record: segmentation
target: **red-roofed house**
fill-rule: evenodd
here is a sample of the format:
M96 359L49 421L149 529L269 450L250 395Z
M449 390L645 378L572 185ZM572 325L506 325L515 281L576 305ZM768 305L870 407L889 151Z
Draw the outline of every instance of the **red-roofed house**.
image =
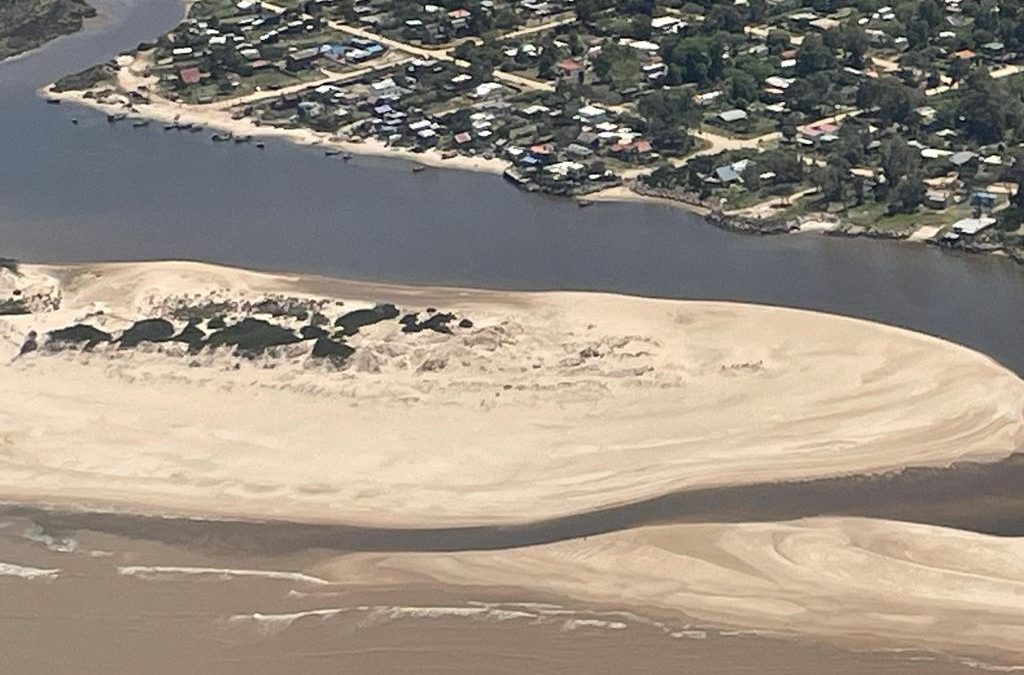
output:
M584 69L583 65L573 59L565 59L556 64L556 67L561 77L566 78L578 76Z
M202 75L199 69L194 67L182 69L179 73L179 78L184 84L189 85L197 84L202 80Z

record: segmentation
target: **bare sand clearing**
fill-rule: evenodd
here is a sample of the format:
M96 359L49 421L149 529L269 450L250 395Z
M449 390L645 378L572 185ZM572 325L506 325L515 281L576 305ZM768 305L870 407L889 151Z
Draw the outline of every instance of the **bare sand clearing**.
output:
M1024 539L1007 539L929 526L876 520L835 518L764 524L674 525L644 528L547 545L495 552L355 554L322 566L314 573L350 584L431 580L452 585L510 585L616 607L643 607L676 610L702 621L881 645L911 645L959 655L996 654L1005 662L1024 666Z
M580 293L512 293L376 286L308 277L270 275L190 263L146 263L54 268L28 266L20 280L8 274L6 284L60 285L60 310L0 318L0 497L10 500L165 513L412 527L516 523L581 512L695 487L796 479L951 462L959 458L996 459L1024 446L1024 382L982 355L930 337L860 321L793 310L723 303L666 301ZM348 341L357 352L340 371L310 358L308 341L250 361L220 350L188 357L179 346L147 345L130 351L102 345L91 351L37 352L14 358L25 335L83 321L115 333L137 319L167 312L168 298L258 300L270 294L346 300L337 313L387 300L410 312L433 306L472 319L474 326L451 333L402 334L397 320L370 326Z

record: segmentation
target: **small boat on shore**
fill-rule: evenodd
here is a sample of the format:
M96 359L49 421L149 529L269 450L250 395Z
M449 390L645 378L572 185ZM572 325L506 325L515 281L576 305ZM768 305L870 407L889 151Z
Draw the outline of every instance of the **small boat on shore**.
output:
M142 128L147 127L151 124L149 120L136 120L131 124L135 128Z
M245 135L241 136L238 136L233 139L235 143L247 143L251 142L253 137L250 135Z
M198 133L203 131L203 127L199 125L188 125L181 128L186 128L192 133Z
M233 137L231 133L219 133L214 135L210 138L215 142L226 142L232 140Z
M266 147L264 142L257 142L254 146L258 149L263 149Z
M61 105L61 100L57 99L50 98L46 100L46 103L50 105Z
M113 113L107 115L107 119L108 123L115 123L123 120L127 118L127 113Z
M350 161L353 157L354 156L350 153L345 153L342 157L342 158L345 162Z
M331 149L329 150L325 150L324 153L325 156L328 157L336 156L341 154L340 150Z
M419 173L424 171L428 168L426 166L421 164L418 164L413 166L412 171L414 173Z
M591 200L582 199L577 201L578 208L584 208L588 207L593 206L595 202Z

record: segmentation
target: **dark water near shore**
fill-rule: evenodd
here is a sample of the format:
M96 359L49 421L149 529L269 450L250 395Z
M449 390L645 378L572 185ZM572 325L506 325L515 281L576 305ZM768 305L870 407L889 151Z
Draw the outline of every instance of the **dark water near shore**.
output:
M48 531L69 536L80 529L183 546L196 546L261 555L286 555L313 549L339 551L447 551L495 549L543 544L654 524L685 523L774 522L821 516L869 517L914 522L1004 536L1024 537L1024 454L1016 454L996 463L961 462L947 468L914 468L877 475L862 475L806 481L690 490L648 500L525 525L426 529L388 529L270 521L248 522L140 516L127 514L78 512L0 505L0 517L28 518Z
M595 289L656 296L736 300L816 309L904 326L967 344L1024 374L1024 269L1006 260L950 254L922 246L813 236L761 238L726 233L681 210L652 205L618 204L579 210L572 202L524 194L494 176L435 170L413 175L405 162L359 158L347 164L326 159L314 150L272 142L267 150L210 142L206 134L166 133L157 125L142 129L107 124L101 115L69 106L48 106L34 89L62 75L92 65L169 29L183 12L176 0L101 0L100 10L109 17L100 27L62 39L26 57L0 65L0 255L52 261L189 258L255 267L312 272L369 280L527 289Z

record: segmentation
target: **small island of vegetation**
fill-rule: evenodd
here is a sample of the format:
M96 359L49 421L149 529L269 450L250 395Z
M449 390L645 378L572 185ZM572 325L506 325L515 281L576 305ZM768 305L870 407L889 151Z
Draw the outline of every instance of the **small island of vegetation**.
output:
M96 16L96 10L83 0L6 0L0 4L0 61L36 48L55 38L76 32L81 29L85 20Z

